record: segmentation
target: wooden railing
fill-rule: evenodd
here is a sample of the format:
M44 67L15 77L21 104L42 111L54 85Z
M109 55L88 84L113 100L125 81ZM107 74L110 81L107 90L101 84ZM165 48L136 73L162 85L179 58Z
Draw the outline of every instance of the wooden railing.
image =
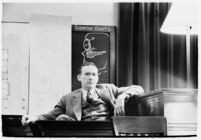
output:
M197 100L198 90L196 89L161 89L163 90L154 91L147 93L143 96L135 98L131 98L126 104L126 116L162 116L166 117L167 121L167 135L172 136L194 135L193 136L197 135Z

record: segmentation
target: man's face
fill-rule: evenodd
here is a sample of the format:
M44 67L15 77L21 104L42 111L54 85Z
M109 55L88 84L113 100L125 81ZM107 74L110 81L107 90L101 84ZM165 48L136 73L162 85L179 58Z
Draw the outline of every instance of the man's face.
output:
M82 87L82 88L86 90L91 90L89 89L95 88L99 78L98 75L98 69L94 66L83 66L81 70L81 74L77 76L79 82L80 80Z

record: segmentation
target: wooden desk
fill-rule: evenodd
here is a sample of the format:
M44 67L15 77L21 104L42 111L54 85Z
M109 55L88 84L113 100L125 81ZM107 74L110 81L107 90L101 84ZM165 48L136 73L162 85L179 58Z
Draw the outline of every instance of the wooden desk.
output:
M3 136L8 137L35 137L109 137L114 136L114 131L112 121L111 122L103 121L94 122L94 121L85 122L81 121L72 122L64 121L37 121L36 123L29 125L32 127L26 127L22 126L21 121L22 115L2 115L2 130Z
M2 117L2 132L3 136L10 137L28 137L33 136L31 130L27 127L22 126L21 121L22 115L4 115L0 116Z
M126 104L126 115L129 116L162 116L166 117L167 121L167 135L170 136L197 135L196 128L197 130L197 98L198 90L196 89L163 89L161 90L155 91L147 93L143 96L138 98L133 98L129 100Z
M60 121L38 121L34 124L32 124L30 125L32 132L37 132L33 135L35 136L44 137L109 137L114 136L114 131L112 122L102 121Z

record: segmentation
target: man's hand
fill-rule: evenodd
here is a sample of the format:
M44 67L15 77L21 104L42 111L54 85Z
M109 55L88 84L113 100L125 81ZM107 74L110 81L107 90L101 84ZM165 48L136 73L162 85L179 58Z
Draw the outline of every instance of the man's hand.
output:
M32 116L27 115L23 115L25 116L22 116L21 122L23 126L24 125L25 126L29 124L27 123L34 122L38 119L37 118Z
M123 95L119 95L116 100L114 111L114 115L120 116L124 116L125 114L125 100L127 96Z

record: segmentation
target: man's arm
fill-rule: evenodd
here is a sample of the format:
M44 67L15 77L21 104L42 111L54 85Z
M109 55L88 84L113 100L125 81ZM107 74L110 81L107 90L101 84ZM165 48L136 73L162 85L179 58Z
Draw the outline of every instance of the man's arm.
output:
M26 115L22 116L22 117L21 121L23 125L27 125L28 123L37 121L38 120L55 120L57 116L61 115L59 114L64 114L65 112L65 97L64 95L52 111L47 112L49 113L39 115L37 116Z
M63 96L62 97L59 102L55 105L54 109L45 114L44 114L37 116L37 120L55 120L57 116L62 115L60 114L65 114L66 98L65 100L66 96L65 95Z
M61 106L56 105L54 109L45 114L42 114L37 116L37 120L55 120L57 117L58 116L62 114L66 114L65 113L64 107L63 109Z
M125 114L125 100L126 100L131 97L134 96L141 96L144 92L143 88L141 86L137 85L133 85L126 87L121 87L119 88L112 84L110 85L112 86L111 89L112 89L114 94L116 98L114 112L115 115L117 115L121 116Z
M144 92L144 90L141 86L137 85L130 85L132 86L124 87L117 88L117 94L116 92L117 96L117 97L121 95L122 96L130 97L135 96L141 96Z

